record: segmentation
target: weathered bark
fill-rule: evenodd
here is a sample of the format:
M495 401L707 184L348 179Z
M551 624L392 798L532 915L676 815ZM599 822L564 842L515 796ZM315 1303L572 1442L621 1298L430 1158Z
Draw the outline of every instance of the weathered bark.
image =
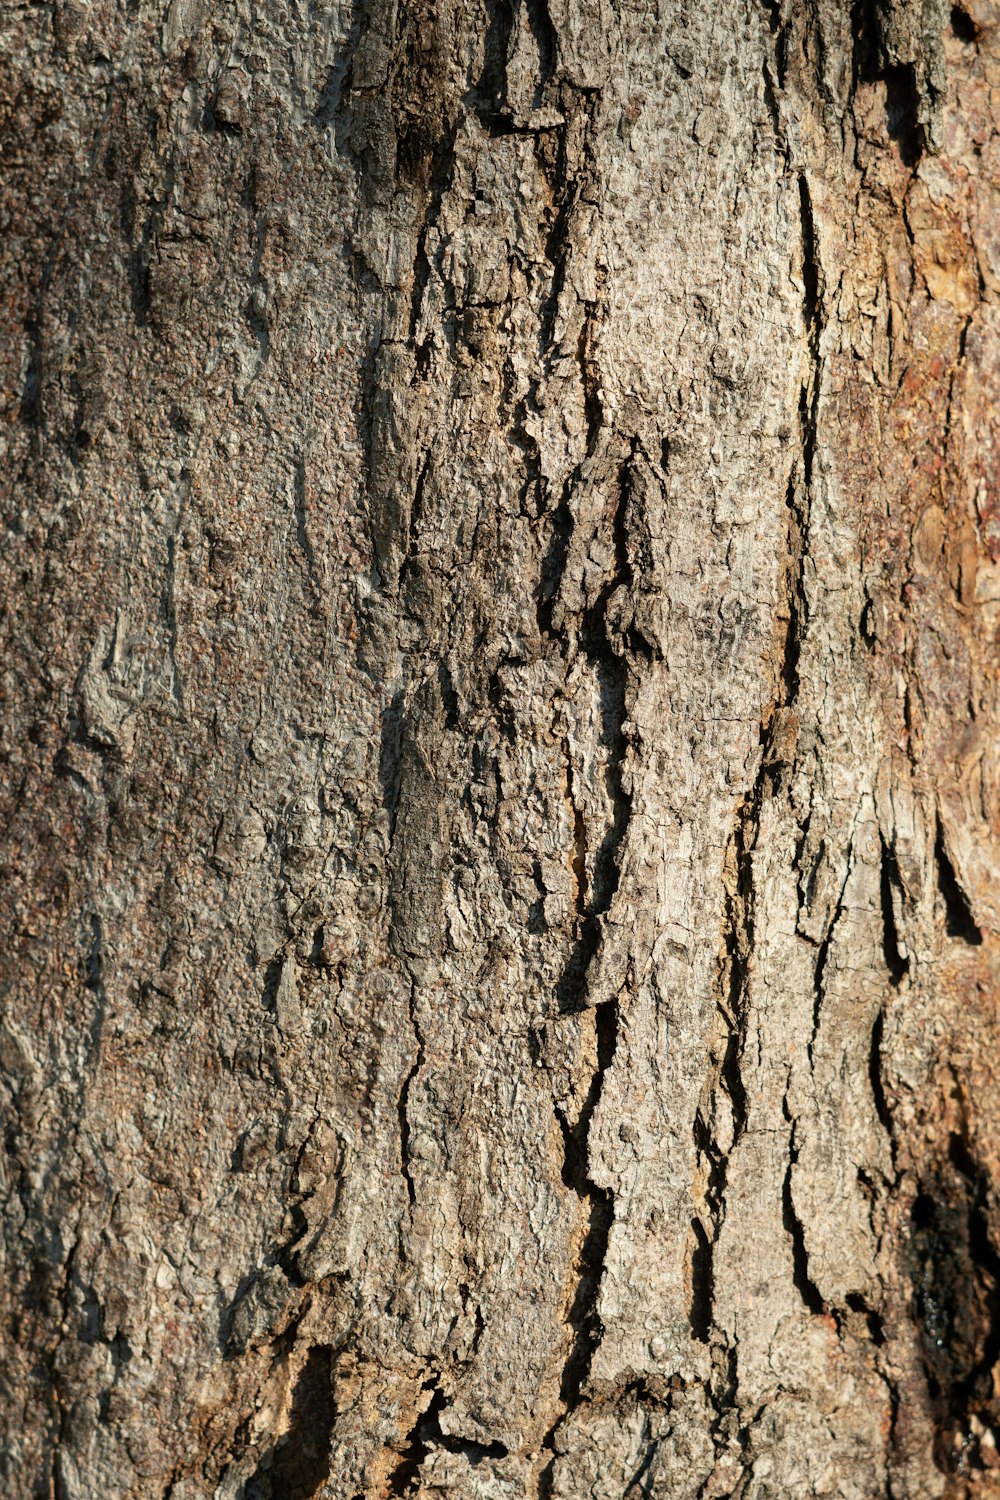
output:
M476 1499L1000 1495L1000 1088L993 1063L1000 1004L1000 705L995 664L1000 588L1000 7L991 0L816 0L634 6L622 0L358 0L358 7L56 0L3 11L4 578L3 1340L1 1486L8 1497L472 1497Z

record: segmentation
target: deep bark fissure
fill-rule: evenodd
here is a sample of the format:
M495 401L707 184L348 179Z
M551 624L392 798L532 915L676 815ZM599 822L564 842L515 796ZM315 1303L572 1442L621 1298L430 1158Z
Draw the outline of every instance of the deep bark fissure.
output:
M826 985L826 972L837 928L845 914L847 889L851 877L855 855L854 846L858 815L856 814L849 831L846 846L843 852L843 877L837 892L832 911L817 949L813 972L813 992L812 1025L807 1047L807 1054L811 1069L814 1062L814 1049L819 1032Z
M796 1128L793 1121L790 1136L788 1163L783 1185L782 1200L783 1224L791 1242L793 1270L793 1282L809 1314L820 1315L827 1311L826 1304L809 1275L808 1258L803 1227L795 1210L793 1194L793 1172L799 1156L795 1141Z
M465 1456L474 1467L489 1461L504 1459L509 1451L501 1442L484 1443L446 1433L441 1428L440 1417L450 1404L437 1375L424 1382L423 1391L432 1393L429 1403L416 1419L400 1450L401 1458L388 1477L386 1494L403 1498L410 1493L425 1460L437 1449Z
M588 881L586 865L587 845L587 831L584 811L574 793L572 750L568 740L564 740L564 749L566 761L567 800L571 811L573 844L571 861L575 884L574 905L578 918L585 918L589 911L590 903L588 899Z
M904 60L899 54L899 40L894 33L908 19L906 7L889 0L852 0L851 19L853 91L857 93L858 85L882 82L885 88L886 130L906 167L915 167L929 147L929 114L935 107L935 88L929 78L921 78L920 73L928 43L933 44L928 31L934 24L934 7L927 5L917 25L918 37L909 41L910 49L916 44L920 59Z
M625 791L623 777L628 744L623 728L627 718L626 697L629 663L614 641L608 622L609 603L616 590L632 583L623 516L628 480L628 463L620 471L611 526L615 549L615 570L592 606L583 614L579 629L579 643L597 681L600 702L602 739L608 752L606 778L613 818L593 856L593 872L590 893L571 953L556 988L559 1010L564 1013L582 1009L587 1003L587 975L602 938L602 918L609 910L618 887L620 854L632 813L631 796Z
M886 1095L882 1066L882 1045L884 1029L884 1009L880 1006L875 1018L872 1028L869 1055L869 1080L877 1115L888 1137L891 1151L895 1160L895 1130Z
M409 1017L417 1048L415 1059L403 1082L399 1093L397 1108L400 1142L400 1169L404 1178L410 1204L414 1205L416 1198L416 1189L410 1169L410 1141L409 1100L411 1089L424 1064L426 1056L424 1040L416 1018L415 981L410 977Z
M880 889L883 941L883 954L892 985L898 987L908 973L910 965L909 956L902 953L894 906L894 893L902 890L896 855L880 833L881 858Z
M982 945L983 934L974 917L967 897L959 882L946 850L942 825L938 819L934 849L938 888L944 908L944 924L947 935L970 946L978 947Z
M728 1094L733 1113L733 1146L738 1143L746 1127L748 1116L747 1098L741 1068L747 1018L749 961L753 946L753 887L752 856L760 800L764 792L763 772L760 772L755 789L744 802L737 815L733 837L736 880L735 891L726 895L724 942L726 949L726 1003L723 1011L729 1026L726 1048L721 1069L721 1079Z
M935 1456L943 1472L961 1476L983 1467L979 1444L990 1427L991 1375L1000 1353L1000 1257L994 1244L987 1212L988 1180L960 1130L951 1134L946 1153L922 1183L911 1209L910 1255L915 1317L920 1333L929 1393L937 1416Z
M714 1281L712 1243L699 1217L694 1217L690 1223L695 1242L692 1258L692 1292L690 1312L690 1321L694 1338L702 1343L708 1344L713 1321Z
M614 1218L614 1199L611 1191L594 1183L589 1174L588 1143L591 1120L601 1097L605 1076L613 1063L618 1043L618 1001L606 1001L594 1009L598 1061L578 1121L572 1127L558 1106L555 1111L564 1142L562 1180L588 1208L588 1218L576 1259L576 1289L566 1317L572 1340L561 1371L559 1395L563 1408L545 1435L541 1450L556 1453L555 1438L560 1428L584 1397L593 1358L604 1330L596 1307ZM555 1456L542 1467L538 1482L539 1500L553 1493Z

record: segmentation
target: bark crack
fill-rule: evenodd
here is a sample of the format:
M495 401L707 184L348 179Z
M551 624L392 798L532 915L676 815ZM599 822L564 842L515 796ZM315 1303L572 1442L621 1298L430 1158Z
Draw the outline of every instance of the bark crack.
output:
M442 1430L440 1418L450 1403L440 1384L439 1376L424 1382L423 1391L432 1393L429 1403L418 1416L404 1441L399 1462L389 1476L385 1493L390 1496L403 1497L410 1494L419 1479L419 1471L426 1458L437 1448L466 1457L473 1467L487 1461L497 1461L508 1456L508 1448L498 1441L487 1444L468 1438L446 1433Z
M825 979L830 950L836 928L844 912L846 889L853 867L853 830L846 856L846 867L843 881L839 890L834 910L818 950L813 973L813 998L812 1029L807 1048L807 1057L812 1068L814 1048L819 1029L821 1009L825 995Z
M410 1168L410 1152L411 1132L409 1120L409 1099L412 1086L425 1061L425 1042L416 1017L416 981L409 976L409 1019L417 1044L417 1056L402 1085L397 1102L397 1112L399 1127L401 1172L405 1181L410 1204L414 1204L416 1197L415 1187Z
M627 536L621 516L628 473L628 460L621 468L612 528L615 539L616 568L593 605L583 614L579 634L580 644L597 681L601 713L601 734L609 753L606 777L613 818L593 858L593 875L573 949L556 988L559 1011L565 1013L586 1008L588 970L601 940L601 918L609 911L619 885L621 853L632 813L632 796L625 786L624 769L628 749L626 696L629 669L620 640L614 634L609 621L610 600L620 587L628 587L632 580L627 548Z
M937 821L934 851L938 888L944 906L945 930L947 935L970 946L980 946L983 941L982 932L973 914L968 898L959 881L946 849L943 827L939 817Z
M579 1406L603 1332L597 1304L614 1216L614 1196L611 1189L596 1184L589 1174L588 1145L591 1122L602 1094L605 1078L614 1060L618 1043L618 999L604 1002L595 1008L597 1066L577 1122L571 1126L564 1113L557 1105L555 1111L564 1142L563 1181L587 1207L587 1225L577 1259L577 1287L567 1318L573 1336L561 1376L560 1397L564 1408L547 1433L541 1448L553 1453L539 1477L538 1500L551 1495L555 1460L555 1435L569 1414Z
M827 1311L826 1303L809 1275L808 1259L803 1226L795 1211L792 1188L792 1174L798 1159L798 1150L795 1139L796 1126L793 1122L790 1137L788 1164L784 1178L782 1196L782 1221L791 1242L793 1266L793 1283L799 1293L806 1308L812 1315L820 1315Z
M883 933L883 954L890 979L894 987L898 988L910 970L909 956L900 938L895 914L894 893L901 890L901 881L896 857L893 849L880 833L881 854L880 893Z

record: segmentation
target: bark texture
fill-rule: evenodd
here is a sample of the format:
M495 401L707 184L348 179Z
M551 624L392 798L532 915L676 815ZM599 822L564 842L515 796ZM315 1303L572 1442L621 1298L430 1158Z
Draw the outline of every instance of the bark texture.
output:
M2 1315L0 1486L11 1500L577 1499L1000 1496L1000 694L1000 7L992 0L716 0L356 0L10 3L2 7L3 695Z

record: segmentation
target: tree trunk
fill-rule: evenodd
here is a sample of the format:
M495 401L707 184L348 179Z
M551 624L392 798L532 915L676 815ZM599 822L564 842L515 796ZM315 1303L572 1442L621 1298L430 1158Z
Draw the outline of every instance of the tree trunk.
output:
M5 8L2 58L5 527L2 1099L5 1107L2 1489L13 1500L273 1500L891 1497L1000 1496L1000 970L1000 7L995 0L738 0L641 6L626 0L358 0L356 11L304 1L56 0Z

